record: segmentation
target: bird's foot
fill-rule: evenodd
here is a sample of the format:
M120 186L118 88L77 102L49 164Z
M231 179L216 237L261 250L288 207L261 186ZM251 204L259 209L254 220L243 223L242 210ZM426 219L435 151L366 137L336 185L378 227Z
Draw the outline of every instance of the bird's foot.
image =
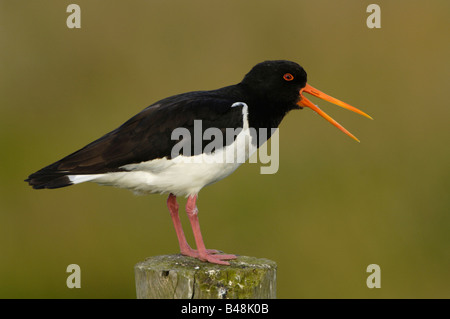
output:
M191 257L198 258L199 254L197 250L194 249L189 246L185 247L183 247L182 251L181 249L181 254L187 256ZM209 254L216 254L221 252L221 251L213 249L206 249L206 253Z
M211 263L223 265L230 265L230 263L225 261L226 260L230 260L235 259L238 257L236 255L228 254L207 254L203 256L200 256L199 259L203 261L207 261Z
M191 257L198 259L202 261L206 261L211 263L225 265L231 265L227 262L223 260L228 260L237 259L236 255L228 254L221 254L221 251L213 249L207 249L203 252L199 252L198 250L193 249L189 247L189 249L185 249L180 253L183 255Z

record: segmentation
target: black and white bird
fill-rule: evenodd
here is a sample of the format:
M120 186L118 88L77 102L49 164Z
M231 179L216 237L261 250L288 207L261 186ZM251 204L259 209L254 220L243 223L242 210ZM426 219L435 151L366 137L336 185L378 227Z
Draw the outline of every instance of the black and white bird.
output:
M213 263L228 265L227 260L236 259L235 255L223 254L216 250L206 250L201 234L196 203L198 194L201 189L226 177L232 173L251 155L252 151L236 152L236 149L254 150L269 138L273 128L277 128L284 117L291 110L307 107L312 109L349 136L356 140L354 136L305 97L302 93L308 93L370 118L367 114L345 103L327 95L307 84L307 75L304 69L296 63L283 60L262 62L253 67L240 83L215 90L190 92L169 97L152 104L117 128L75 152L50 165L30 175L26 180L34 189L53 189L86 182L91 182L128 189L138 194L163 193L169 194L167 205L173 221L182 254ZM201 134L211 129L225 133L229 127L238 133L231 139L224 139L211 150L205 151L204 146L211 141L201 140L201 147L196 147L193 137L196 133L195 123L201 123ZM197 249L191 248L186 240L178 214L178 204L175 196L187 196L186 211L192 227ZM180 139L174 132L178 129L191 133L191 138ZM261 132L263 128L268 133L264 140L250 132ZM232 160L221 161L227 153L235 154ZM178 148L189 152L173 152Z

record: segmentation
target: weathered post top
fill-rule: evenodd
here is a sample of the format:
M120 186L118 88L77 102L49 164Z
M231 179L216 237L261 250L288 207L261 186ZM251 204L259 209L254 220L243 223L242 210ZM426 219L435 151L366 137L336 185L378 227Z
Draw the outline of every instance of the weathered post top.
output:
M225 266L203 262L194 258L178 255L166 255L151 257L135 265L136 290L138 299L276 299L276 263L268 259L242 256L230 261L230 266Z

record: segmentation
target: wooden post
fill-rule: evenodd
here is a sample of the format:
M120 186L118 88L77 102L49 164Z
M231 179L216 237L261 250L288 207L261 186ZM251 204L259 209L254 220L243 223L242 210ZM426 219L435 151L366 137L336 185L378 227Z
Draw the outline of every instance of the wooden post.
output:
M135 265L135 275L137 299L276 299L276 263L270 260L252 257L240 256L235 260L230 261L231 266L223 266L200 261L196 259L178 254L151 257Z

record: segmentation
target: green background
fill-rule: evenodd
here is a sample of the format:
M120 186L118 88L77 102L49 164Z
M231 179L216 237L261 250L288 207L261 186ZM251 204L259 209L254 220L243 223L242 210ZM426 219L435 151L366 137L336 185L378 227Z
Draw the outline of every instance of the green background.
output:
M135 298L133 265L149 256L179 252L177 241L165 203L166 195L136 196L127 191L88 183L58 190L33 191L23 180L31 173L63 157L113 129L150 104L167 96L193 90L213 89L239 82L255 63L270 59L286 59L298 62L307 70L309 84L372 115L374 122L314 97L310 98L361 140L359 145L310 110L292 111L280 126L280 169L276 175L260 175L258 164L245 164L232 176L201 191L198 203L200 220L206 245L229 253L268 258L278 262L278 298L450 298L450 253L449 80L450 76L449 1L376 1L381 7L381 29L368 29L366 7L375 1L265 1L258 0L244 1L49 1L0 1L0 298ZM66 28L66 7L74 2L81 6L81 29ZM81 266L81 289L66 288L66 267L73 263ZM381 289L366 288L367 266L374 263L381 266ZM184 211L181 215L189 241L193 242Z

